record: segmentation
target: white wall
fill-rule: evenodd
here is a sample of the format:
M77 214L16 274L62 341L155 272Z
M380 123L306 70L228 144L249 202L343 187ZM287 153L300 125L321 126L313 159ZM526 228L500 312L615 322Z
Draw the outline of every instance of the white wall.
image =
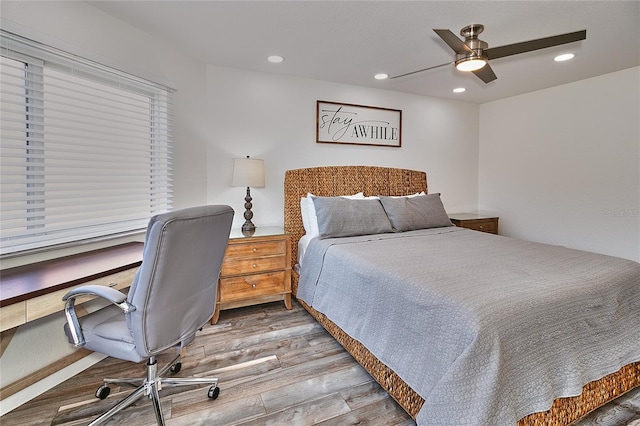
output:
M229 188L233 157L249 156L265 159L266 177L266 188L252 190L254 219L256 225L283 225L283 188L284 172L289 169L326 165L373 165L410 168L427 171L429 192L441 192L445 206L450 212L475 209L477 202L477 174L478 106L473 104L405 94L383 90L376 90L321 81L246 71L209 65L207 69L207 93L210 130L208 157L208 202L230 202L236 211L235 223L238 227L243 221L245 188ZM316 100L333 101L390 108L402 110L402 148L327 144L315 143Z
M639 261L640 255L640 68L635 68L481 105L480 110L479 167L479 204L482 209L494 211L500 216L500 232L505 235L612 255Z

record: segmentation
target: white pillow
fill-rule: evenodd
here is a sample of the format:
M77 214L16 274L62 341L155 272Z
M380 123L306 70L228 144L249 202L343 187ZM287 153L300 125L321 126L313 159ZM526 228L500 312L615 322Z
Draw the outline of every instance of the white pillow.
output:
M300 201L300 206L303 225L306 235L310 235L312 230L311 227L311 214L313 209L313 213L315 216L315 210L314 205L310 197L302 197Z
M390 198L402 198L404 197L411 198L419 196L426 195L424 191L421 192L409 195L403 196L393 196Z
M305 234L310 236L310 238L319 236L319 231L315 207L312 198L315 194L307 193L307 196L301 198L300 203L301 213ZM364 193L360 192L350 196L346 195L341 197L351 199L364 199Z
M422 191L422 192L409 195L397 196L391 196L391 198L411 198L423 195L426 195L424 191ZM362 197L365 199L380 199L380 196L365 196L367 197Z

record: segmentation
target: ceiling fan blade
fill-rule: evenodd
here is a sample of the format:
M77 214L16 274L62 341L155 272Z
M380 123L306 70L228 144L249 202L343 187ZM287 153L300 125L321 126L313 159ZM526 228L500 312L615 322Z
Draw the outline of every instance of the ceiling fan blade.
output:
M403 74L395 76L390 77L390 79L394 79L403 77L414 74L433 69L449 65L453 63L454 62L448 62L446 63L418 70Z
M492 69L488 63L483 67L478 70L472 72L474 74L486 83L488 83L492 81L497 79L497 77Z
M433 29L433 31L437 33L456 53L460 54L471 53L472 51L462 40L457 37L454 33L447 29Z
M583 30L574 32L543 38L491 48L485 49L484 51L489 60L527 52L546 48L586 39L586 30Z

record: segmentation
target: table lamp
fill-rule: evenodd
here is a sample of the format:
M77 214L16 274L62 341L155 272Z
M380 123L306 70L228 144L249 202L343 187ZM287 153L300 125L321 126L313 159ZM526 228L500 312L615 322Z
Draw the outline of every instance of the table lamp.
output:
M244 215L245 221L241 228L243 235L248 236L253 235L256 227L251 220L253 216L252 207L252 198L250 194L250 187L260 188L265 186L264 167L264 163L262 159L252 159L248 156L245 158L238 158L234 159L233 173L232 175L231 186L242 187L246 187L245 210Z

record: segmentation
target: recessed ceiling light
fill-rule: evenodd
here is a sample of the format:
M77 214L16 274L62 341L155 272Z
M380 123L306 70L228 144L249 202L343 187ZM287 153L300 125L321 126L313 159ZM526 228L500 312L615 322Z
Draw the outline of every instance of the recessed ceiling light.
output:
M279 63L283 62L284 58L281 56L276 55L272 55L267 58L268 61L272 63Z
M388 74L384 73L379 73L374 76L375 79L379 80L383 80L388 78L389 76Z
M462 87L457 88L453 89L453 92L456 93L462 93L466 91L466 88Z
M566 53L568 54L563 54L559 55L554 58L554 61L558 62L570 60L570 59L574 58L575 55L571 53Z

